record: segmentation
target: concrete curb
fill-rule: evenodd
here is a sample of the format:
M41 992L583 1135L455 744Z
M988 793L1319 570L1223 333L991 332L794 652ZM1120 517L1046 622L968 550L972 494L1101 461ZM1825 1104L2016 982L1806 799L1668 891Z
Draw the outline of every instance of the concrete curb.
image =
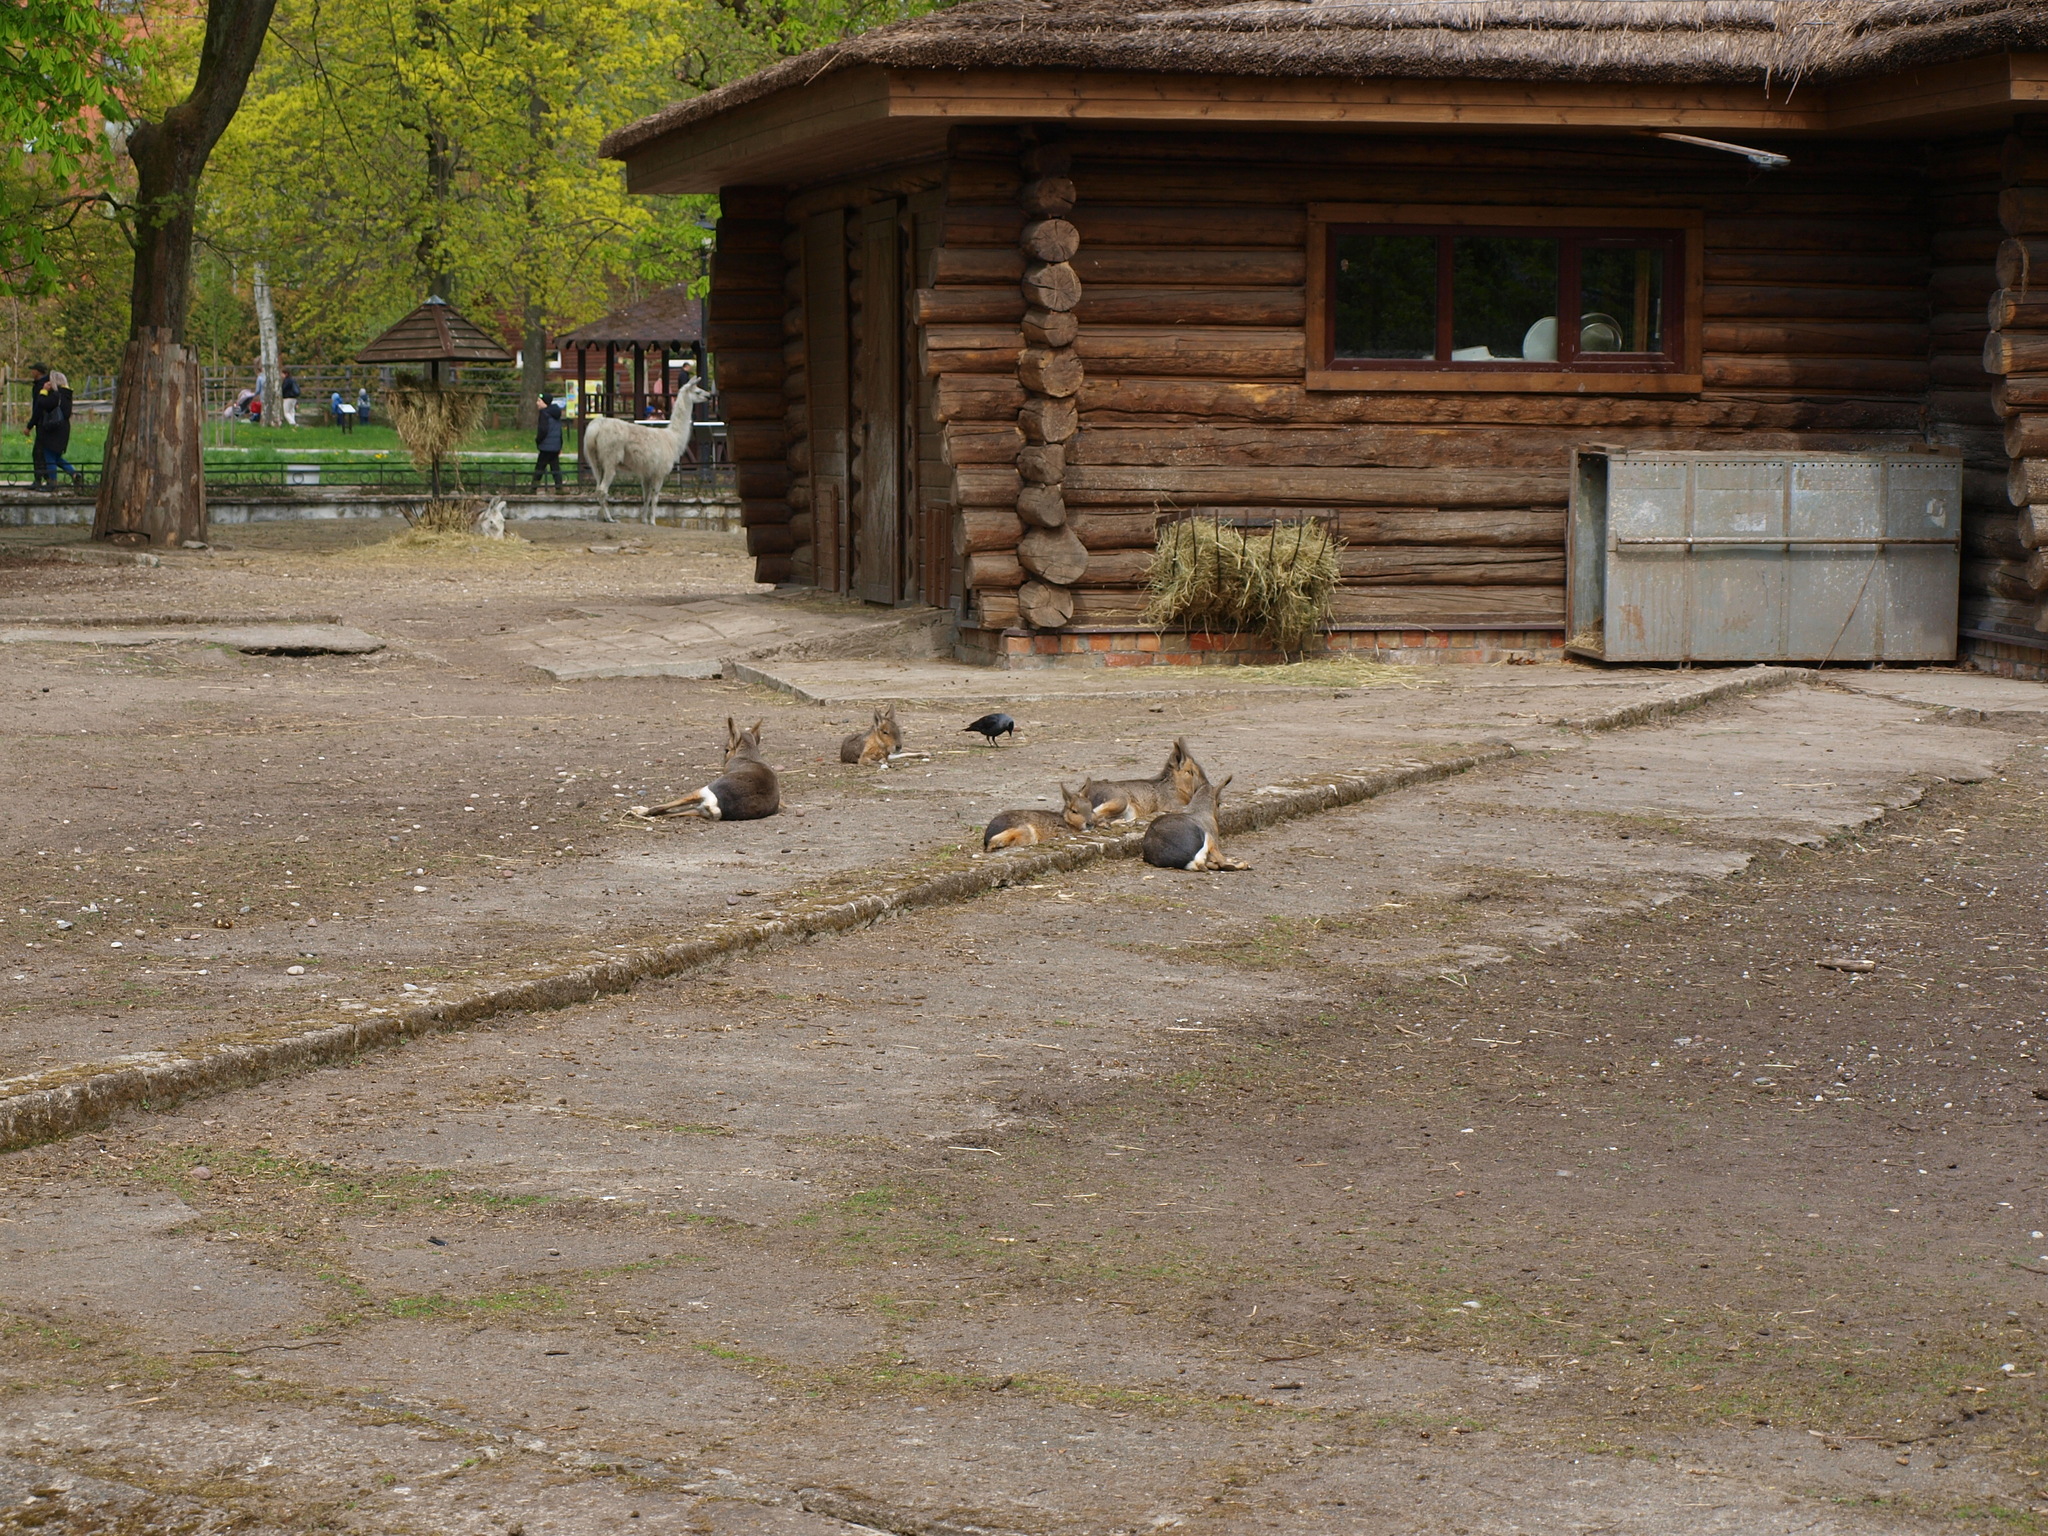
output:
M360 1019L308 1027L267 1040L224 1045L189 1056L170 1056L100 1069L76 1067L0 1085L0 1151L14 1150L105 1123L126 1109L161 1109L188 1098L227 1091L282 1074L341 1061L415 1037L465 1027L503 1014L542 1011L578 1004L777 943L848 931L894 912L967 901L987 892L1074 871L1105 860L1139 856L1142 831L1080 840L1029 853L995 855L936 875L886 884L859 896L810 908L706 923L698 937L636 949L531 979L490 987L428 1005L371 1013ZM1517 749L1498 746L1419 766L1349 775L1318 782L1268 786L1246 796L1220 816L1221 830L1233 836L1287 820L1318 814L1513 758Z
M1812 669L1759 665L1689 687L1673 689L1647 699L1581 717L1559 719L1555 724L1562 729L1587 733L1616 729L1668 719L1726 698L1775 691L1796 683L1813 681L1817 675Z

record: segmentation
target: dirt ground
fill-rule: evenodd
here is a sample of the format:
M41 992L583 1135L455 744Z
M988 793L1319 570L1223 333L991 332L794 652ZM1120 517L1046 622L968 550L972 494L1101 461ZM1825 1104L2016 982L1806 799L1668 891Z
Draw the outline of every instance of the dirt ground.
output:
M1624 682L1557 668L1405 686L1033 704L1017 751L962 753L883 781L823 761L835 714L712 682L645 679L560 686L494 663L489 635L566 606L735 587L729 554L551 555L504 577L395 575L294 546L228 571L0 567L0 614L326 611L406 643L369 660L7 647L9 806L2 1074L118 1055L364 998L695 921L832 873L951 858L976 818L1074 767L1145 761L1183 729L1245 787L1318 769L1417 760L1502 735L1528 748L1513 762L1234 841L1251 871L1199 878L1119 863L750 957L605 1001L436 1038L0 1158L0 1532L1037 1532L1999 1533L2048 1529L2048 1210L2041 1199L2048 735L2037 714L1944 713L1919 697L1949 684L1861 675L1589 738L1550 725ZM703 772L707 734L740 701L803 744L802 819L651 834L612 820L617 801ZM909 710L914 745L958 722Z

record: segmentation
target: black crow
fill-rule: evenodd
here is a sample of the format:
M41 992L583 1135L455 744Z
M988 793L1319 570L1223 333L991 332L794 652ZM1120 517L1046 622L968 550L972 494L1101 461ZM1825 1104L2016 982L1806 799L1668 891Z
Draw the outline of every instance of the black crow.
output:
M983 735L992 747L997 737L1008 733L1014 740L1015 721L1006 713L996 712L984 716L962 728Z

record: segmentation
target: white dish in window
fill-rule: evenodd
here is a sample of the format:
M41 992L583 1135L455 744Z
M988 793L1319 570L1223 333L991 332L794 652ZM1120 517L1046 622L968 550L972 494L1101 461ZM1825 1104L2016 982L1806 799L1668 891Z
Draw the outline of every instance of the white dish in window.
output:
M1545 316L1532 324L1525 333L1522 344L1522 356L1525 360L1549 362L1556 362L1558 354L1558 325L1556 316Z

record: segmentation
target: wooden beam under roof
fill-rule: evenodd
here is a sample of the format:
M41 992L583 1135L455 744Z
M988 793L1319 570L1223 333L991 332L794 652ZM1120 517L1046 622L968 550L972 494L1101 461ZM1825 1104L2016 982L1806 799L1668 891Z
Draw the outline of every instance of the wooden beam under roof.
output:
M1050 121L1136 129L1210 125L1239 131L1325 129L1558 132L1678 130L1716 135L1848 134L1886 137L1995 128L2048 100L2048 54L1999 54L1824 89L1806 86L1768 94L1754 86L1631 84L1483 80L1242 78L1101 71L847 69L800 89L784 90L658 137L624 156L629 190L646 193L710 192L737 182L803 185L942 152L951 125Z

